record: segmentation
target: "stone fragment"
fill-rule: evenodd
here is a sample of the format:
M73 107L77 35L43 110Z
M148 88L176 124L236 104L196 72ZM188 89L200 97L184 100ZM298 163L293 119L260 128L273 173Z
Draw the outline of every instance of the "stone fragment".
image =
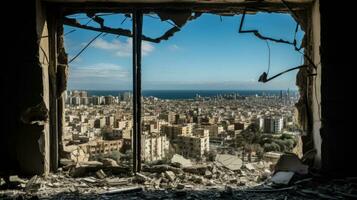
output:
M288 185L290 181L294 175L295 174L294 172L280 171L276 173L272 176L271 181L276 184L287 185Z
M216 158L215 163L217 166L222 166L233 171L238 170L242 167L242 160L236 156L227 154L217 154Z
M171 181L171 182L175 180L176 176L175 175L172 171L165 171L164 174L165 172L165 177Z
M178 154L175 154L171 159L171 163L177 163L182 167L188 167L192 166L191 160L187 159L182 156Z
M106 178L107 174L106 176L105 172L101 169L96 172L96 176L100 179L102 179Z

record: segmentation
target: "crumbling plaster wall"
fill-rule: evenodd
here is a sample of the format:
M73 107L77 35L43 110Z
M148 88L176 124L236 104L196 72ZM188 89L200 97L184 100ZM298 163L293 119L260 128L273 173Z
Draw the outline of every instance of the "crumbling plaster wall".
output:
M57 32L57 49L58 53L57 62L58 60L57 69L57 88L58 110L58 148L59 156L60 158L64 158L66 157L68 152L65 151L65 147L64 140L65 135L64 131L65 131L64 127L65 121L65 95L64 95L67 88L67 81L69 73L68 59L68 55L66 52L64 45L64 30L61 19L58 21Z
M302 26L305 32L305 37L303 42L304 52L306 56L304 62L309 65L309 67L300 69L297 75L297 79L296 83L299 88L300 96L299 102L296 105L298 111L299 121L302 129L304 130L302 138L303 142L303 152L304 154L308 153L314 156L309 156L308 164L309 164L318 169L321 167L321 137L320 133L321 123L320 111L321 93L321 75L320 52L319 53L321 35L320 30L320 21L319 0L316 0L309 8L302 12L297 12L298 20ZM314 69L308 58L311 60L317 69Z
M321 108L320 104L321 100L321 76L320 49L321 32L319 4L319 0L316 0L309 9L303 12L299 13L300 20L302 23L303 28L305 32L305 36L303 44L304 48L304 52L311 60L317 69L313 68L308 58L304 60L305 64L309 64L309 68L304 68L300 69L297 75L297 81L296 83L299 88L300 93L300 97L299 101L296 105L299 113L299 120L301 127L304 131L302 138L303 142L303 151L305 155L308 152L313 153L308 155L315 155L310 160L309 164L313 165L313 167L319 169L321 166L321 145L322 141L320 132L321 124Z
M44 101L45 107L47 108L46 119L44 123L44 129L40 139L39 140L39 146L41 150L41 153L43 157L43 160L41 164L43 168L41 171L46 174L50 168L50 136L49 138L50 131L49 126L48 111L50 110L49 99L49 75L48 71L50 66L49 60L50 56L49 48L50 50L49 41L49 33L47 23L46 9L42 4L40 0L36 0L36 25L37 35L39 39L39 58L42 70L42 74L43 90L41 95Z
M20 94L18 97L22 99L21 108L19 129L15 136L17 157L21 171L26 174L38 174L47 173L49 169L49 125L48 121L49 101L49 84L48 79L49 57L49 44L45 10L40 1L36 1L35 8L34 8L36 24L35 35L27 40L35 41L33 49L27 49L27 51L35 53L36 55L31 62L22 67L20 73L22 77L18 81L24 81L18 90Z
M357 176L357 164L353 158L356 156L355 132L354 117L350 116L355 114L353 108L356 100L349 94L356 89L354 87L355 74L351 66L352 59L354 59L354 52L344 45L351 45L351 38L348 33L348 29L341 28L339 22L350 18L349 13L344 10L345 6L332 1L324 1L316 0L311 10L311 26L309 29L310 38L306 49L318 69L314 71L317 75L308 79L308 105L310 106L312 117L312 137L310 138L313 143L313 147L317 152L315 155L314 166L321 169L321 172L326 176L336 177ZM331 7L334 7L335 12L331 13Z
M24 2L18 11L21 21L13 20L5 20L10 22L4 25L9 30L11 30L11 39L7 38L3 40L5 44L3 66L7 73L3 75L4 79L4 97L6 97L6 104L3 104L6 127L0 132L1 150L2 156L0 174L6 175L11 174L42 174L48 172L49 151L48 138L49 134L48 113L49 109L48 92L48 75L47 71L48 67L48 50L47 27L44 13L46 12L41 5L40 1L33 0ZM20 5L9 6L11 9Z
M320 15L319 4L319 0L316 0L312 7L311 20L311 24L312 36L311 40L312 54L311 56L313 61L317 67L316 74L312 82L312 90L313 90L311 98L312 98L312 115L313 121L312 126L313 140L314 146L316 150L316 154L314 162L314 167L319 168L321 167L321 145L322 141L320 132L321 124L321 108L320 104L321 100L321 73L320 50L321 30Z

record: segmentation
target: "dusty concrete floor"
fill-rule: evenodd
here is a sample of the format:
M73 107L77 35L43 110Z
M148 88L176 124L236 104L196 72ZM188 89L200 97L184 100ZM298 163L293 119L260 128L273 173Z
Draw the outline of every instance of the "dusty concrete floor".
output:
M65 170L45 176L21 177L15 175L0 179L0 199L80 199L123 199L127 200L136 199L198 199L202 200L221 199L251 199L274 200L321 199L357 199L357 177L353 177L341 179L330 179L311 172L301 174L285 170L280 171L275 166L276 173L272 173L268 167L268 162L245 163L238 170L229 165L223 166L216 163L186 167L163 164L144 166L142 172L137 174L127 173L113 173L118 171L119 166L108 168L101 166L74 166L69 170Z
M89 177L83 178L71 178L59 175L53 175L54 177L41 180L41 184L29 189L27 187L12 189L4 189L0 190L0 199L52 199L56 200L65 199L101 199L105 200L114 199L124 199L128 200L141 199L185 199L189 200L228 199L244 199L285 200L312 199L357 199L357 188L356 179L327 180L307 178L297 181L292 184L277 187L266 182L261 183L254 186L239 186L236 184L216 185L210 186L199 184L179 184L175 187L168 185L154 188L152 185L146 183L138 184L134 184L131 182L127 182L122 185L118 185L111 187L103 186Z
M73 192L61 192L56 194L43 196L39 195L35 193L22 193L17 191L13 191L9 190L1 195L0 196L1 199L71 199L103 199L107 200L112 199L126 199L130 200L139 199L185 199L190 200L198 199L202 200L213 199L251 199L278 200L293 199L291 200L300 199L327 199L314 196L303 196L295 191L294 189L290 189L286 191L281 191L253 192L248 189L246 190L242 189L230 188L210 188L208 187L203 189L201 188L186 189L180 190L176 189L168 190L157 189L155 190L146 190L126 193L124 194L111 194L87 193L82 193L77 191Z

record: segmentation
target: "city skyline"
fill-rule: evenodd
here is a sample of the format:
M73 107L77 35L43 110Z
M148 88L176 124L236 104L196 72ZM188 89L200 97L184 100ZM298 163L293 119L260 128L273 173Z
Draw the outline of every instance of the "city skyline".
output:
M143 42L142 86L143 90L276 90L287 89L296 90L295 79L297 71L291 72L272 81L264 84L257 81L261 73L268 69L268 51L266 42L258 39L251 34L238 34L238 28L241 16L227 17L220 17L216 15L205 14L193 21L189 21L180 31L167 41L156 44ZM118 37L109 34L104 37L100 37L80 56L74 62L70 64L69 89L100 90L132 90L131 38ZM260 13L256 15L247 15L245 22L246 29L258 29L264 34L276 38L281 38L287 40L293 40L296 23L290 15L284 14L272 14ZM269 75L273 75L279 72L294 66L300 65L302 61L301 55L291 46L269 42L271 50L271 66ZM71 59L97 32L77 30L65 37L66 50ZM145 15L143 33L154 38L172 26L172 25ZM125 18L121 15L111 15L106 17L107 26L121 27L131 29L131 22L127 19L121 26L119 22ZM304 33L299 30L297 36L299 43ZM65 25L65 33L74 29ZM79 18L84 16L75 15Z
M254 151L259 152L261 156L257 156L256 159L261 159L264 152L275 151L279 152L290 151L296 146L298 136L294 104L298 101L298 97L289 95L271 96L240 96L235 93L221 96L213 96L205 98L198 95L193 99L167 99L148 97L142 97L142 124L140 133L142 138L141 145L142 149L141 154L143 162L154 162L167 159L174 159L178 156L183 159L187 159L194 164L198 164L196 161L213 161L212 157L206 160L209 156L219 152L223 155L227 149L230 149L230 155L235 155L243 160L245 159L251 162L251 156L246 156L239 147L246 146L246 133L255 134L260 139L254 142ZM71 146L74 151L80 147L82 154L74 153L71 159L85 161L105 156L113 159L118 163L127 163L129 159L121 159L115 156L115 151L130 156L133 126L132 103L132 96L128 91L114 96L106 95L91 96L87 91L67 91L65 101L65 125L67 146ZM279 138L275 142L272 138Z

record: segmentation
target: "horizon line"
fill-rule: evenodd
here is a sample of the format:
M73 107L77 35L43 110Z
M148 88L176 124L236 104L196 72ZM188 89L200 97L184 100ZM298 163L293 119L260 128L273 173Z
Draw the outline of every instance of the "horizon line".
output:
M293 89L287 88L289 89L144 89L140 91L279 91L283 90L298 91L298 89ZM131 89L67 89L67 91L70 90L75 91L73 90L84 91L134 91Z

